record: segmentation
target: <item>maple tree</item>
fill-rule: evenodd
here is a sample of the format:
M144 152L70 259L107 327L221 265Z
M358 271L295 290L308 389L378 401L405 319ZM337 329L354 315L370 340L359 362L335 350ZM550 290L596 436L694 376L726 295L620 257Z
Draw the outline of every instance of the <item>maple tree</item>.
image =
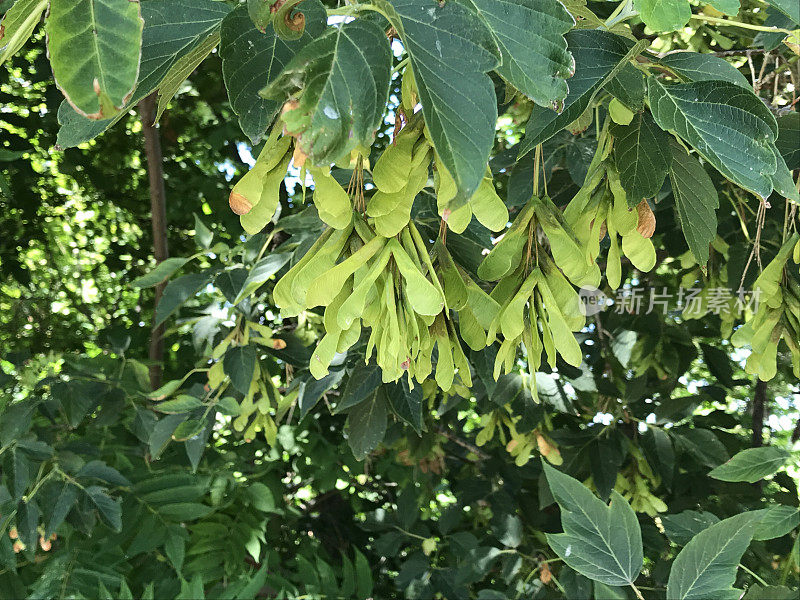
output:
M796 594L800 557L797 469L800 426L764 429L768 402L796 411L800 365L799 113L795 111L800 19L794 2L715 0L698 8L686 0L598 2L543 0L381 0L335 3L318 0L5 0L0 31L0 63L9 63L7 140L0 148L1 182L9 231L44 230L36 244L2 246L7 310L0 406L0 576L11 597L222 597L597 598L787 598ZM56 304L92 338L58 342L71 326L29 337L43 316L21 318L26 294L43 300L59 274L35 286L66 231L86 246L111 238L127 251L97 250L127 264L92 274L107 304L85 315L87 290L62 283ZM136 207L124 191L114 209L114 161L120 181L139 180L148 166L157 263L146 270ZM59 232L50 225L64 215L45 200L74 184L73 195L109 198ZM57 119L58 132L37 131L23 119L56 87L40 114ZM151 324L137 316L150 289L156 290ZM132 136L144 132L146 156L131 157ZM178 252L165 252L169 206ZM159 131L175 164L161 160ZM94 329L113 322L102 340Z

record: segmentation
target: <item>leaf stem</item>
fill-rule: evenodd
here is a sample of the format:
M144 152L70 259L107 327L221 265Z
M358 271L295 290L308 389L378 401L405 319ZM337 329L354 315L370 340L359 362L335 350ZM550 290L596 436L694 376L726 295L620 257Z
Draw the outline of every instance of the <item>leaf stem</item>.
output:
M739 563L739 567L749 574L759 582L762 586L767 587L770 585L767 582L754 572L741 563Z
M562 594L566 595L565 589L563 587L555 576L551 574L551 578L553 582Z
M788 35L793 35L792 31L786 29L752 24L702 15L692 15L691 20L698 20L717 25L736 27L740 28L773 33L784 33Z
M644 596L642 594L639 590L634 584L635 583L630 583L630 587L632 588L636 595L639 600L645 600Z
M603 27L608 30L609 30L617 24L629 18L638 14L638 12L633 7L632 0L623 0L604 23Z
M404 529L399 526L395 525L394 528L408 536L421 540L425 540L428 539L424 537L413 533L408 531Z
M410 57L407 57L403 59L392 69L391 74L392 75L399 72L402 69L409 63Z
M348 4L342 7L334 9L327 9L327 16L354 16L355 13L361 11L373 11L381 14L388 21L390 20L384 11L376 6L368 3L355 3L351 4Z

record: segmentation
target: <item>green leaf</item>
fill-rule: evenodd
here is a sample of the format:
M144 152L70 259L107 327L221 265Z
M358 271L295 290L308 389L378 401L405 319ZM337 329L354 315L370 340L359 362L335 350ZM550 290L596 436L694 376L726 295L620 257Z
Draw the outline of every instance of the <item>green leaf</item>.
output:
M680 513L672 515L665 515L661 517L662 522L667 538L672 542L678 545L684 546L694 537L702 531L714 524L719 522L719 518L712 513L687 510Z
M790 454L783 448L772 446L752 448L741 451L735 455L731 459L712 470L708 475L716 479L729 482L738 482L743 481L754 483L776 472L784 465Z
M135 96L141 99L157 89L170 72L175 72L177 66L206 44L206 39L218 37L222 19L232 10L224 3L211 0L150 0L142 4L142 14L145 20L145 27L143 32L142 65Z
M597 493L604 501L608 499L618 477L620 467L627 456L627 442L624 437L617 433L607 436L599 437L591 443L589 455L592 477Z
M203 222L198 216L197 214L194 214L195 232L194 236L197 244L202 248L206 249L210 248L213 237L213 233Z
M139 71L143 24L138 1L124 0L51 0L46 23L48 54L56 83L75 110L90 119L101 119L115 116L130 98L135 87Z
M302 37L295 41L286 41L277 36L273 28L267 28L263 33L255 27L244 5L236 7L222 22L220 51L224 79L231 107L238 117L241 128L254 145L261 140L281 106L274 100L262 98L258 92L269 84L287 65L299 49L304 46L324 28L326 22L310 19L309 10L310 0L303 0L303 11L306 16L306 26Z
M726 449L713 430L697 427L687 429L682 429L680 433L675 436L676 443L683 445L695 458L698 462L711 468L715 468L729 459L730 457ZM694 401L689 401L690 404L694 404Z
M115 500L106 494L103 489L98 486L89 486L83 490L97 508L102 519L117 532L121 531L122 527L121 514L121 503L119 499Z
M0 171L0 196L2 196L9 200L13 199L12 196L12 192L7 177Z
M313 377L308 381L301 383L300 392L298 396L298 405L300 409L300 419L304 418L312 408L316 405L326 392L335 387L343 377L344 373L344 369L337 369L324 376L322 379L316 380ZM305 365L308 365L308 359L305 359Z
M795 23L800 25L800 5L794 0L765 0L765 2L790 18Z
M640 573L643 563L643 551L640 526L634 512L626 501L616 491L612 491L610 507L599 499L583 484L542 461L545 474L553 496L561 509L561 517L564 534L547 534L548 543L556 554L569 566L588 578L612 586L624 586L632 584Z
M626 588L618 586L609 586L594 580L593 585L594 593L593 600L628 600L628 597Z
M163 400L178 390L183 383L185 379L180 379L176 380L170 380L156 390L146 393L146 397L152 400Z
M236 305L259 289L263 283L267 281L289 262L291 255L290 251L283 253L272 253L258 261L249 272L240 291L233 304Z
M329 29L318 38L304 46L287 65L279 76L261 92L264 97L283 101L299 90L303 91L296 107L283 113L282 117L290 134L297 135L300 147L316 165L329 164L359 146L369 147L381 122L388 95L391 61L391 51L385 34L375 23L359 20Z
M639 112L644 109L644 105L646 93L646 78L643 72L628 62L623 65L618 71L615 76L608 80L605 87L611 94L633 112Z
M125 108L130 108L155 90L174 65L210 36L218 35L218 29L222 20L230 12L230 7L224 3L211 0L148 0L142 4L141 11L145 23L142 35L141 64L136 88ZM97 121L85 117L77 113L65 100L58 109L58 120L61 125L57 139L57 145L62 148L68 148L93 139L124 116L126 112L122 111L116 117Z
M49 517L45 531L45 537L48 538L54 533L64 520L76 502L78 497L78 488L70 483L65 482L50 512Z
M156 114L156 121L160 118L170 102L185 81L197 68L214 49L218 44L220 40L219 28L216 28L198 44L176 61L156 88L158 93L158 98Z
M225 375L229 376L234 387L236 389L243 394L247 394L251 384L255 371L257 356L256 349L252 346L249 345L245 346L235 346L228 349L224 356L223 363Z
M418 90L424 118L435 148L457 185L458 195L454 207L468 200L481 182L493 143L497 116L497 102L492 81L486 73L498 66L500 52L492 33L475 13L459 2L438 3L427 0L380 0L376 3L384 9L403 41Z
M222 293L225 299L232 304L241 292L244 283L248 275L248 270L241 266L238 266L232 269L227 269L219 274L216 278L214 284Z
M708 262L709 252L709 244L716 238L717 226L716 210L719 206L718 194L712 180L698 160L687 153L685 149L674 140L670 140L672 159L669 173L676 209L683 233L689 247L699 264L704 266Z
M31 427L32 421L32 414L37 404L30 402L19 402L5 407L0 415L0 443L3 446L9 446L25 433Z
M169 282L165 288L162 296L156 308L155 322L155 326L159 326L163 322L179 309L181 305L194 296L212 280L213 272L205 271L206 272L188 274L177 278Z
M493 521L493 533L504 546L511 548L515 548L519 546L523 539L523 524L519 517L513 514L504 513L499 515Z
M0 58L0 65L19 51L29 38L42 15L48 4L48 0L17 0L0 19Z
M30 462L24 453L15 447L12 450L12 458L11 462L13 475L13 497L16 501L24 496L31 481L31 467Z
M125 111L121 111L116 117L99 120L90 119L78 113L65 99L60 105L57 114L57 120L61 127L57 135L56 149L61 149L73 147L90 140L101 134L108 128L126 115Z
M275 512L275 501L272 491L265 484L258 482L252 482L248 488L248 493L252 500L253 507L262 512Z
M379 387L382 385L382 371L377 365L371 364L359 364L354 369L348 379L340 398L337 403L333 413L338 414L374 396Z
M798 593L797 589L796 591L784 586L767 586L763 587L756 584L748 587L747 593L742 600L796 600Z
M133 281L131 285L136 288L149 288L157 285L168 278L184 265L191 259L179 257L172 258L168 258L160 262L156 267L146 274Z
M734 16L738 14L740 7L740 0L709 0L709 4L718 10L730 16Z
M98 592L97 596L98 600L114 600L114 598L108 590L102 580L99 580L98 587Z
M645 452L648 462L661 477L663 483L667 489L671 489L675 470L675 455L671 440L668 433L660 427L654 426L649 428L642 436L642 448Z
M731 64L722 58L709 54L701 54L697 52L685 51L677 51L668 54L659 59L659 63L669 68L684 80L693 81L722 80L738 85L747 89L751 89L750 84L743 74Z
M216 409L222 414L228 416L238 416L241 412L238 402L233 398L229 396L226 396L217 401L215 405Z
M198 573L188 582L181 578L181 588L179 594L175 596L175 600L203 600L205 597L202 574Z
M634 0L634 6L638 11L643 22L652 30L658 32L667 32L674 31L684 26L688 23L691 16L691 8L688 0Z
M173 414L185 413L204 406L201 399L193 396L183 394L174 399L162 401L154 405L154 409L162 413Z
M237 600L250 600L258 597L258 596L265 584L267 577L269 574L269 564L264 563L249 579L246 585L239 590L236 596Z
M356 585L356 597L360 600L372 596L373 587L372 570L365 556L357 549L354 549L355 557Z
M733 589L738 564L749 544L759 521L763 516L763 511L754 511L737 515L719 522L702 531L690 541L678 555L672 565L667 586L667 597L676 600L736 599L740 597L742 591Z
M753 539L756 540L768 540L783 536L797 529L800 525L800 509L792 506L776 505L768 508L765 515L759 523Z
M645 111L634 115L629 125L612 124L609 130L614 139L614 156L621 182L625 190L629 205L636 206L642 199L654 197L660 190L666 177L671 161L669 149L670 136L658 128L649 112Z
M180 573L182 568L185 555L185 548L186 542L184 536L179 528L175 529L171 529L169 534L164 543L164 550L166 555L178 573Z
M27 546L31 548L35 548L38 535L37 530L41 513L39 508L34 499L24 502L17 503L17 511L16 520L19 539Z
M142 592L141 600L153 600L154 596L154 583L150 581L145 588L143 594Z
M401 381L391 384L385 386L387 397L394 412L398 417L410 425L420 437L423 429L423 414L422 410L423 400L422 387L418 385L413 390L409 389L408 381L404 377Z
M362 460L381 443L385 435L387 423L387 404L383 394L378 394L370 401L361 403L352 408L348 415L347 422L348 442L357 460Z
M149 451L153 460L157 459L166 446L175 430L186 418L185 413L168 415L157 422L151 432L148 441Z
M126 478L120 474L118 470L108 465L104 461L94 460L87 463L79 470L75 476L79 478L85 477L98 479L111 485L127 487L131 486L131 482Z
M154 478L150 480L145 480L144 485L137 483L137 493L141 495L142 500L150 504L159 505L174 502L189 502L202 496L205 492L205 488L191 483L195 480L190 476L177 476L173 473L163 476Z
M165 518L174 519L180 521L188 521L202 518L213 512L213 508L204 504L185 502L177 502L160 506L157 510L160 515Z
M576 65L576 72L569 81L569 93L564 103L563 111L558 113L544 107L534 106L527 124L524 138L520 146L519 156L523 156L537 145L547 140L581 116L603 85L628 63L626 62L641 51L643 44L635 44L626 38L606 31L598 30L573 30L565 36Z
M648 79L649 104L654 117L660 127L675 134L689 144L706 160L732 182L764 198L769 196L773 187L771 176L776 172L777 165L774 144L778 132L775 118L763 102L750 91L729 82L707 81L673 85L665 85L653 76Z
M567 48L567 42L563 36L574 26L575 20L562 4L555 0L469 0L482 18L494 36L501 53L501 63L495 70L518 90L525 94L538 104L557 108L566 97L568 92L566 79L574 74L575 64Z
M800 168L800 141L800 112L792 112L777 119L779 134L776 142L776 146L789 169L794 170Z
M771 177L774 192L780 196L789 200L795 203L800 203L800 191L797 190L794 176L787 166L776 145L773 148L777 166L776 171Z

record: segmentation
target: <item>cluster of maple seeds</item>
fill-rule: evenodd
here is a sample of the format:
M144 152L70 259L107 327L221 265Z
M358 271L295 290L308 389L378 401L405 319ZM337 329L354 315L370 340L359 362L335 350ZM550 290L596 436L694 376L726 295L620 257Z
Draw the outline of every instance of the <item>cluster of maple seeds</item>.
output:
M736 347L748 346L752 349L745 366L746 373L758 375L763 382L771 379L777 374L777 352L779 343L782 338L791 351L794 376L800 378L800 283L797 276L790 273L790 259L795 265L800 264L800 235L796 233L788 237L775 257L763 270L754 283L754 290L758 292L759 303L754 315L732 335L731 340Z
M19 538L18 532L16 527L11 527L9 531L9 537L13 542L13 549L14 553L19 553L26 549L25 545ZM57 539L57 535L53 532L47 539L42 535L39 536L39 545L42 550L46 552L50 551L52 546L52 542Z
M423 382L433 371L432 359L436 356L435 381L447 392L455 381L471 386L470 368L461 341L477 352L502 337L493 376L515 369L518 346L526 349L531 370L539 369L542 354L553 367L558 354L577 367L583 358L580 346L572 334L586 325L579 297L573 286L599 286L601 275L597 262L602 238L609 236L610 246L606 275L612 288L621 284L620 246L633 265L645 272L655 265L655 251L650 240L656 221L646 201L631 209L614 167L605 160L611 145L600 145L585 185L562 213L547 196L534 195L477 269L480 279L497 282L489 294L455 263L446 247L446 230L462 233L474 217L491 231L504 231L510 217L488 171L473 195L459 204L456 183L434 149L423 121L417 114L402 127L371 170L375 192L365 201L363 175L366 161L357 150L349 160L354 169L347 191L330 172L330 168L307 165L296 141L277 123L252 169L234 187L229 200L248 234L258 232L271 220L278 206L279 187L291 159L314 178L313 202L321 219L330 227L276 285L273 297L283 316L291 317L316 307L323 307L325 334L312 355L310 370L316 379L325 376L336 354L344 352L360 340L363 326L369 328L365 360L375 353L385 381L395 381L407 374L410 385ZM411 219L415 198L428 184L431 165L437 205L443 223L437 241L425 241ZM538 227L548 239L544 246L538 241Z

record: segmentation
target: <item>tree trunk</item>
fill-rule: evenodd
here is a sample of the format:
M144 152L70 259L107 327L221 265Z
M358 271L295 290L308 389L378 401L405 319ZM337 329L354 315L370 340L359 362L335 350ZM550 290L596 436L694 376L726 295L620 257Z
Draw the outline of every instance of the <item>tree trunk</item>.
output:
M165 192L162 151L159 131L155 123L156 113L156 95L152 94L138 103L144 137L144 151L146 156L151 208L151 220L155 259L158 264L168 258L167 229L165 205ZM164 324L155 328L155 310L161 298L166 282L162 282L155 287L154 313L149 348L149 358L151 362L149 373L151 388L156 389L161 386L164 349Z
M763 430L764 426L765 410L767 391L767 383L758 379L755 386L752 404L752 447L759 447L763 445Z

